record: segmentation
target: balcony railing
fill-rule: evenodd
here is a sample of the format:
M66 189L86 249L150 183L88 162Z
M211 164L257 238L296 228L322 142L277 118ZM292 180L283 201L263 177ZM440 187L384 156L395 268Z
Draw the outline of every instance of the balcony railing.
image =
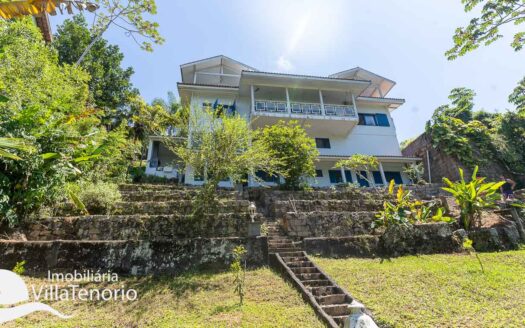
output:
M291 102L289 110L286 102L281 101L259 100L255 100L255 112L282 113L287 113L303 115L331 116L336 117L357 117L357 116L354 106L326 104L324 106L324 114L321 105L317 103L313 103Z

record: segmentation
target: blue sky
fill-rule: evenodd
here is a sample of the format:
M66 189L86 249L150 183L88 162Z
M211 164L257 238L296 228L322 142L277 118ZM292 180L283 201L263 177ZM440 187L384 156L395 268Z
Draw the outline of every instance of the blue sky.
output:
M160 32L166 40L164 45L156 47L153 53L144 52L121 30L113 28L104 36L119 46L125 55L124 65L134 67L133 82L147 101L157 97L165 97L168 91L176 91L176 84L180 79L179 64L220 54L226 55L261 70L318 75L327 75L357 66L362 67L398 82L388 96L406 99L406 103L393 113L400 141L420 134L435 108L448 102L447 96L453 87L465 86L476 90L476 106L491 111L510 109L507 96L525 74L525 52L515 53L509 45L514 27L506 27L507 36L489 47L483 47L453 62L447 61L443 54L451 45L455 28L466 24L474 14L464 12L459 0L354 0L350 1L340 0L196 0L188 1L157 0L159 14L153 18L160 24ZM60 24L66 16L51 17L52 24Z

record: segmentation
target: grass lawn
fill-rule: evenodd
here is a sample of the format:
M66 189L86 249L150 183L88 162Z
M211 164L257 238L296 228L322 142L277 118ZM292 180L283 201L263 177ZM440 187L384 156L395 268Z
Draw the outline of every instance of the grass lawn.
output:
M379 323L388 324L397 327L525 327L525 250L498 253L480 253L485 269L485 275L481 272L480 267L474 255L440 255L412 256L397 258L382 263L378 260L364 259L333 259L315 258L315 262L351 294L366 305L374 314Z
M104 302L62 301L50 303L53 307L65 314L73 314L73 318L64 320L42 313L35 313L6 325L8 327L216 327L323 327L310 308L295 290L269 269L263 268L247 272L245 304L241 307L238 306L238 299L234 292L232 273L190 273L177 277L154 278L150 277L134 278L123 278L114 285L93 284L83 285L88 288L104 288L111 286L118 289L123 283L128 288L134 288L138 291L139 299L133 302ZM31 284L37 286L47 282L43 279L25 277L24 279L31 292Z

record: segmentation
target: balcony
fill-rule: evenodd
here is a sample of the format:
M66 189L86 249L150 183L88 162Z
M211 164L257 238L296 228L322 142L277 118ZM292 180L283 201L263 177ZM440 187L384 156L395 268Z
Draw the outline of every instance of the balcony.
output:
M320 104L321 103L292 102L288 103L284 101L266 100L258 99L254 101L254 107L252 113L253 120L252 125L255 127L261 127L277 123L280 120L294 119L299 121L306 126L307 131L316 135L347 135L358 122L358 116L354 107L350 105Z

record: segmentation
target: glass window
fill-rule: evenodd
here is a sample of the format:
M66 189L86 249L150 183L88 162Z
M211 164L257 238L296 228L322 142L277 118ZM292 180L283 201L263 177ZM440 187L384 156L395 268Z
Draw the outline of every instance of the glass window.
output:
M382 179L382 177L380 171L373 171L372 174L373 172L374 183L377 184L383 184Z
M375 116L374 114L358 114L359 118L359 123L357 124L362 125L374 126L376 125Z
M385 172L385 178L389 184L392 179L394 180L396 184L401 184L403 183L402 179L401 174L400 172L386 171Z
M369 187L369 182L366 180L367 178L368 180L368 176L366 171L361 171L360 174L362 175L357 175L357 180L360 186L363 187ZM361 176L362 176L366 178L366 179L363 179Z
M320 169L316 169L316 177L318 178L322 178L323 176L323 171Z
M340 170L329 170L329 173L330 183L334 184L341 183L343 182L342 175Z
M260 179L266 182L270 182L279 183L279 177L275 175L271 175L266 172L260 170L258 171L257 171L255 175Z
M376 114L376 119L378 127L379 126L388 127L390 126L388 118L389 117L385 114Z
M351 183L353 182L352 175L350 170L345 170L345 175L347 183Z
M329 138L315 138L316 146L318 148L327 148L327 149L331 148L330 143L330 142Z

